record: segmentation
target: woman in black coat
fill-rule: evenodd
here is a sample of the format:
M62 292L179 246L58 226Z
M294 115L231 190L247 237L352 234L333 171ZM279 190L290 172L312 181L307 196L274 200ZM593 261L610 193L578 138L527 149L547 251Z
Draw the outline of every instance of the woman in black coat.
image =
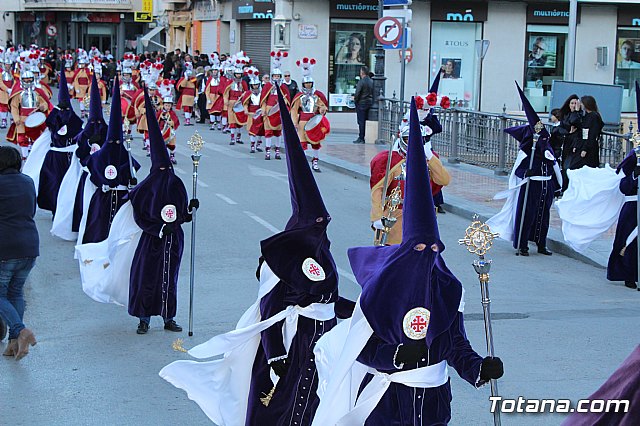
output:
M562 159L561 165L563 180L563 191L567 189L568 185L568 178L565 170L570 170L574 159L573 152L581 134L582 126L582 114L580 100L576 94L571 94L565 101L563 105L560 109L560 126L565 132L561 155Z
M571 166L571 169L576 169L585 166L596 168L600 166L599 154L600 156L600 140L604 123L599 113L596 101L593 96L586 95L581 98L581 102L584 108L585 114L582 120L582 128L581 137L578 144L575 146L574 151L575 160Z

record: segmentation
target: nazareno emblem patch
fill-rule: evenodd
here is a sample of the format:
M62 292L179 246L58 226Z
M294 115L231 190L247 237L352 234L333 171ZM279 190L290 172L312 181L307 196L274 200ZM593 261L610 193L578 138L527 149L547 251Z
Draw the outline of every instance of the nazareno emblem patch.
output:
M112 180L117 178L118 172L117 168L112 165L110 165L105 168L104 175L106 179Z
M161 213L162 220L168 223L170 223L174 222L177 218L177 214L176 207L173 205L167 205L162 208Z
M302 266L302 270L305 276L312 281L321 281L325 280L326 276L324 271L322 267L312 258L308 258L304 260Z
M430 320L430 311L422 307L418 307L412 309L405 314L403 321L403 330L406 336L414 340L420 340L425 338L426 336Z

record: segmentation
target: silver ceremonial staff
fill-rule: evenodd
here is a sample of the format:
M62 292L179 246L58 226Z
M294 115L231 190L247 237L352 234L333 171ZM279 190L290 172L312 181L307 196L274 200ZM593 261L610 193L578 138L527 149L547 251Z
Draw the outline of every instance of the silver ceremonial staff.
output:
M484 321L487 352L489 357L494 357L494 350L490 311L489 282L489 273L492 261L491 259L485 259L484 255L491 249L493 241L499 234L491 232L490 227L485 223L480 222L478 216L474 215L472 223L465 231L465 238L459 240L459 245L465 245L469 252L478 256L478 259L473 261L473 267L478 275L481 291L481 301L483 308ZM490 383L492 396L498 396L498 391L497 380L491 378ZM499 426L501 425L499 409L495 409L493 414L494 418L494 425Z
M128 152L128 156L130 173L132 179L128 185L130 190L137 184L137 180L136 171L133 162L131 146L132 138L131 134L129 133L130 127L130 122L125 118L123 122L123 128L124 136L125 148Z
M189 328L188 335L193 337L193 303L194 285L195 263L196 213L198 209L193 209L192 214L191 248L190 269L190 294L189 317ZM197 198L197 192L198 170L199 162L201 157L200 152L204 144L204 140L197 131L196 131L188 142L189 148L194 152L191 156L193 164L193 180L192 199Z
M519 255L520 247L522 236L527 203L530 185L531 181L531 177L524 176L528 179L525 185L525 192L522 205L520 223L517 242L516 255L517 257ZM533 136L532 150L531 151L528 170L531 170L533 163L535 153L535 149L540 136L539 134L544 128L543 122L538 121L533 128L535 132Z

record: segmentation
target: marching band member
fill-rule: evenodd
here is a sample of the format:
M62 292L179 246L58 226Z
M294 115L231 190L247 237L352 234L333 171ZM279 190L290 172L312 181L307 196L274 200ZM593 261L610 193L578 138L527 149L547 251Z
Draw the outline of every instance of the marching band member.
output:
M288 108L290 104L289 92L286 86L281 85L282 72L280 68L282 59L288 57L288 52L272 51L271 54L272 59L271 80L263 85L261 96L261 101L260 106L263 113L264 121L265 143L265 160L270 160L270 155L272 143L272 139L275 138L275 159L281 159L280 152L280 139L282 132L282 128L280 116L277 109L273 109L278 103L276 88L280 86Z
M244 93L241 100L248 118L246 127L247 127L250 138L251 145L250 150L251 153L262 152L261 144L262 142L261 138L264 136L264 127L263 116L261 113L261 84L259 78L259 71L256 67L251 67L246 71L250 78L249 86L250 90Z
M40 68L35 64L31 66L31 70L34 75L34 87L42 90L47 95L49 100L52 100L53 93L49 85L42 81L42 76L40 73Z
M98 93L100 94L101 104L105 105L107 101L107 97L108 91L106 83L102 79L103 69L102 64L100 60L96 58L92 59L93 67L93 72L96 77L97 85L99 90ZM92 83L93 85L93 78Z
M20 76L20 81L14 86L8 101L13 121L7 133L7 140L20 146L24 161L28 156L30 148L34 141L29 138L25 133L25 127L24 123L27 117L33 112L38 111L48 114L53 107L50 103L46 94L41 90L34 87L34 76L32 72L25 69Z
M156 117L161 130L161 133L168 150L169 150L170 160L173 165L177 164L177 160L175 159L176 139L176 131L180 125L180 121L178 116L173 109L173 105L174 101L172 92L173 88L173 81L169 80L164 80L159 88L159 92L162 99L162 107L157 113Z
M218 63L213 65L211 70L212 74L207 81L205 88L205 94L207 98L207 110L209 114L210 122L210 130L215 130L216 128L221 131L221 117L224 104L224 100L222 95L224 82L220 75L220 64L218 59Z
M145 108L146 110L145 96L143 91L139 89L137 96L133 102L135 106L136 116L137 120L136 124L136 128L139 133L143 134L143 138L144 146L147 152L147 156L150 156L150 149L147 118ZM142 79L147 87L151 103L154 107L153 116L162 108L163 99L159 93L156 83L159 74L156 68L144 66L141 75L140 73Z
M184 77L180 78L176 84L176 89L180 94L177 105L176 105L178 109L182 109L184 111L185 121L185 126L192 126L191 119L197 94L197 79L194 75L193 66L194 65L190 62L185 63Z
M244 92L248 90L248 86L244 80L242 79L243 73L241 66L242 63L240 59L236 59L236 66L233 70L233 80L225 89L223 93L224 105L227 112L230 132L230 145L235 145L236 142L242 145L241 134L241 129L244 124L239 122L235 112L234 108Z
M142 92L139 86L132 80L132 70L133 62L125 58L122 63L122 82L120 85L121 98L123 102L123 116L131 123L131 127L129 127L128 134L131 134L131 128L136 120L136 110L134 102L136 99Z
M0 129L4 129L8 126L9 110L9 106L8 101L16 81L12 73L12 60L9 51L4 51L3 48L0 52L1 67L0 90Z
M51 80L50 76L54 75L54 71L50 64L46 62L47 49L41 49L39 57L39 62L38 66L39 68L39 72L41 76L41 82L47 85L51 85Z
M219 91L220 95L222 99L222 108L221 119L222 129L223 133L230 133L229 123L228 118L228 112L226 104L224 98L224 93L227 87L233 82L234 72L235 67L232 65L230 57L221 64L221 73Z
M297 66L301 69L303 77L301 90L292 101L291 112L293 121L296 126L300 140L305 151L310 143L313 151L312 164L312 169L316 172L321 172L318 164L321 145L324 138L317 141L310 141L307 136L305 130L305 126L312 117L319 114L324 116L328 109L328 102L326 96L320 91L315 89L314 84L314 80L311 74L316 62L316 59L304 57L303 59L296 62Z
M74 98L78 100L82 119L86 118L84 99L87 95L90 84L91 78L89 69L87 67L89 63L89 58L87 52L83 49L77 49L78 53L78 60L77 69L74 74L72 84L74 88Z
M73 56L70 54L66 54L64 57L64 71L63 75L67 83L70 94L74 90L73 85L74 75L75 77L74 62L75 62Z

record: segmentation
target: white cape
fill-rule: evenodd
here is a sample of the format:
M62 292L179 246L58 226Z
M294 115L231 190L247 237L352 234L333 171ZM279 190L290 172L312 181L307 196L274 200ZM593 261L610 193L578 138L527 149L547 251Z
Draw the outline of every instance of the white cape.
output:
M249 390L253 363L260 343L260 332L241 343L225 353L224 347L230 342L225 338L229 333L217 336L202 344L191 349L188 354L197 358L207 358L223 354L223 358L206 362L191 361L183 360L174 362L164 367L158 374L176 387L186 391L189 399L197 403L206 415L219 426L244 426L247 411ZM264 261L261 268L259 293L256 301L242 316L238 322L235 330L240 330L257 325L261 321L260 300L274 288L279 280Z
M50 149L51 141L52 143L50 130L47 128L35 141L23 167L22 172L30 177L34 181L36 195L38 194L39 186L39 179L42 166L47 153Z
M128 306L129 294L130 272L133 259L142 231L134 221L132 204L128 201L118 211L112 223L108 238L104 241L97 243L84 244L76 246L76 253L79 261L82 284L84 292L93 299L102 303L113 303L124 306Z
M51 230L52 235L68 241L76 241L78 237L78 233L72 231L73 214L75 205L75 199L78 186L82 173L82 167L78 158L74 153L72 157L71 164L62 181L58 194L56 211Z
M90 178L90 173L86 177L83 194L83 207L81 219L79 227L79 231L77 237L77 245L82 245L84 235L86 228L87 219L88 213L89 208L92 197L95 192L97 188L93 183ZM78 257L77 250L74 254L74 258L77 259Z
M555 203L557 209L562 222L562 230L565 241L576 251L583 252L591 242L610 229L617 220L621 209L625 201L625 196L619 190L620 181L624 177L623 173L618 174L608 164L603 168L595 168L585 167L575 170L568 170L569 185L562 198Z

